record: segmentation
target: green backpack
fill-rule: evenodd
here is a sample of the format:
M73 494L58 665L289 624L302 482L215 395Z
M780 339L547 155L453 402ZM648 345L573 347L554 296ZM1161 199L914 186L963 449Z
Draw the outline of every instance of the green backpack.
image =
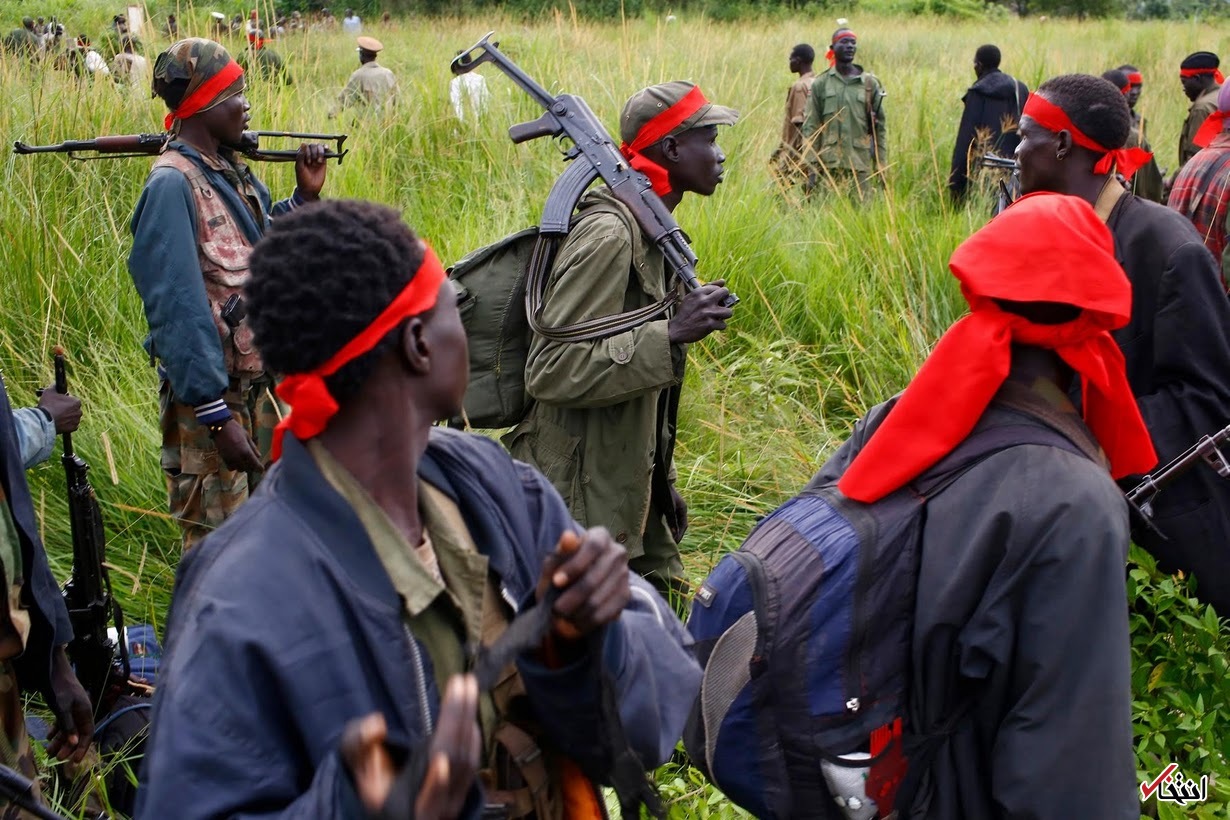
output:
M470 376L461 414L449 421L452 427L498 430L514 426L524 419L533 402L525 388L525 372L531 340L535 333L551 340L577 342L605 338L629 330L668 311L679 299L673 290L664 300L636 310L557 327L542 324L543 299L556 251L566 234L542 234L537 227L527 228L471 253L450 267L447 273L457 291L459 313L468 337ZM593 213L617 214L633 233L641 231L627 211L614 205L596 204L573 216L569 229Z

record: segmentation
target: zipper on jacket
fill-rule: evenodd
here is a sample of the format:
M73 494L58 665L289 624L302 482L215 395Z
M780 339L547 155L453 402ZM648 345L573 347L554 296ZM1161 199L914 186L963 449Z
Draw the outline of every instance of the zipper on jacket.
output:
M426 732L429 736L434 733L434 724L428 700L428 690L425 672L425 667L419 646L409 627L404 626L410 646L422 718Z

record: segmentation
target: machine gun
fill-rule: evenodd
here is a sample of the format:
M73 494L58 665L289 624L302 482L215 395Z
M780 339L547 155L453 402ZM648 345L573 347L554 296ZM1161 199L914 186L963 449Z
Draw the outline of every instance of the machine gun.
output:
M1001 178L997 181L998 193L996 203L992 212L993 217L998 215L1015 201L1021 195L1019 167L1014 159L988 153L982 156L978 161L979 167L984 168L1007 170L1010 174L1007 179Z
M1165 534L1158 532L1152 521L1153 512L1152 503L1160 492L1191 469L1204 462L1213 468L1221 477L1230 479L1230 461L1220 448L1230 442L1230 425L1219 431L1201 438L1189 449L1158 470L1145 476L1140 483L1126 494L1130 509L1138 514L1143 524L1164 538Z
M666 268L689 292L701 286L696 274L697 257L692 250L688 238L653 189L647 177L631 167L584 99L569 94L551 95L499 50L490 32L470 48L457 56L451 63L452 74L462 75L489 61L527 92L546 112L534 121L510 126L509 137L517 144L543 137L566 138L573 144L562 155L569 166L554 184L545 205L526 286L528 318L535 331L550 338L574 339L612 335L661 313L669 304L659 302L636 311L588 320L564 327L550 328L540 325L542 292L558 240L568 233L572 217L580 198L594 181L601 178L618 200L629 209L642 232L656 244L664 255ZM739 300L732 292L723 303L732 308Z
M157 134L137 134L114 136L103 136L86 140L71 140L55 144L37 146L18 141L14 141L14 153L23 155L42 153L67 153L71 159L82 161L158 155L170 138L169 133ZM339 165L348 151L342 148L348 135L265 131L245 131L239 143L230 147L250 160L274 162L294 162L298 150L267 150L260 147L261 138L280 138L332 142L336 144L335 150L325 152L325 159L336 159Z
M105 559L105 538L99 505L87 475L90 468L73 450L71 433L64 433L62 462L65 469L73 550L72 574L63 591L75 635L67 650L77 676L90 698L96 716L105 712L128 678L127 652L122 637L118 659L116 644L108 638L108 625L114 619L118 632L123 636L123 618L121 609L113 597ZM64 351L58 347L55 352L55 389L60 394L68 393Z

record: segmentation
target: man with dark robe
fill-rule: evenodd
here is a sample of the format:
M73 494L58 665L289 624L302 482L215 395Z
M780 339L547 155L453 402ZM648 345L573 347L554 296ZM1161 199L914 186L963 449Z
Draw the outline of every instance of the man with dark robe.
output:
M1162 463L1167 462L1230 421L1230 307L1214 260L1190 222L1166 207L1140 199L1125 190L1116 173L1129 178L1145 159L1142 151L1125 148L1130 126L1129 108L1121 92L1104 79L1087 75L1067 75L1048 80L1032 95L1022 118L1022 141L1017 152L1023 192L1048 191L1078 196L1093 205L1115 238L1115 253L1132 283L1132 319L1113 334L1124 354L1128 378ZM1136 541L1153 553L1165 571L1182 570L1195 575L1197 596L1224 615L1230 615L1230 483L1201 463L1169 487L1154 501L1154 524L1167 538L1139 528Z
M1028 86L1000 70L1001 53L998 47L987 44L979 47L975 54L973 68L977 79L962 98L964 108L953 153L949 183L950 192L955 200L961 200L966 194L970 167L982 154L991 153L1011 158L1019 141L1018 127L1021 110L1029 95Z
M1126 379L1123 358L1108 331L1129 321L1131 288L1113 254L1113 239L1090 205L1074 196L1025 195L960 246L949 262L971 311L949 329L902 395L871 410L812 483L836 480L845 496L870 504L909 484L974 434L999 429L1009 445L976 463L928 500L922 531L912 643L908 723L919 736L943 736L930 759L910 757L920 787L896 797L901 816L917 820L985 820L992 817L1138 819L1141 805L1135 791L1128 620L1123 567L1129 543L1128 509L1112 478L1150 469L1157 459ZM1077 380L1087 385L1083 413L1067 397ZM1058 444L1039 444L1031 428L1047 428ZM1073 754L1096 755L1096 766L1074 766Z

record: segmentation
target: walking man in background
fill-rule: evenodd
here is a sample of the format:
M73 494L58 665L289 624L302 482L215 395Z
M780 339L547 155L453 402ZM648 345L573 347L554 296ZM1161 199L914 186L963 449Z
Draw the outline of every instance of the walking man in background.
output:
M295 166L297 186L292 197L273 204L267 189L229 147L239 143L249 119L243 72L222 46L208 39L181 40L157 57L152 88L170 110L165 123L173 138L154 165L131 220L134 241L127 266L143 302L150 332L145 345L160 377L161 465L167 477L171 514L182 527L184 548L188 548L235 511L255 487L269 450L277 414L271 373L267 375L239 303L248 275L248 256L274 216L318 198L326 176L323 145L302 145Z
M887 159L887 134L883 106L884 90L877 78L853 62L857 49L857 35L845 27L834 32L827 57L831 66L813 81L802 133L809 166L807 187L809 191L821 184L863 195L883 182L882 175Z
M1201 149L1179 172L1172 187L1167 204L1192 222L1198 233L1218 264L1225 285L1224 257L1227 247L1227 220L1230 209L1230 84L1225 84L1219 90L1217 111L1210 115L1194 137L1194 142Z
M396 97L397 83L393 72L377 63L378 54L383 48L382 42L372 37L362 36L356 39L360 67L353 72L339 97L337 110L330 115L333 116L350 106L366 106L378 111L385 103Z
M807 105L812 83L815 77L813 65L815 56L813 47L806 44L798 44L791 51L788 62L789 70L799 76L788 89L781 142L770 158L781 184L792 185L798 180L806 178L806 166L803 150L802 126L807 115Z
M1153 150L1148 140L1145 119L1138 109L1139 101L1143 91L1143 75L1136 66L1125 64L1117 68L1126 75L1128 82L1128 91L1125 95L1132 115L1132 128L1126 147L1130 149L1138 147L1153 155ZM1136 196L1155 202L1164 203L1164 176L1154 155L1147 163L1139 168L1130 182L1132 191Z
M526 369L526 390L535 401L527 417L504 438L514 457L537 466L561 494L576 520L587 526L605 526L628 551L630 567L682 607L687 587L678 546L687 528L687 506L675 486L674 452L679 400L689 345L724 327L733 312L722 304L729 293L720 279L685 294L657 318L609 338L578 343L533 336ZM660 249L641 232L630 212L604 187L598 187L580 202L578 219L558 250L546 288L541 322L558 327L597 317L610 316L663 302L680 284L668 275ZM643 89L627 101L620 118L621 149L631 166L648 176L666 208L673 211L688 193L710 197L721 182L725 155L717 144L717 126L735 124L738 112L709 102L697 86L677 80Z
M960 201L966 196L970 166L986 153L993 153L1003 157L1012 157L1019 140L1019 121L1022 108L1029 95L1028 86L1000 70L1001 52L997 46L988 44L978 47L973 64L976 80L963 97L964 108L953 153L949 183L949 188L954 200Z

